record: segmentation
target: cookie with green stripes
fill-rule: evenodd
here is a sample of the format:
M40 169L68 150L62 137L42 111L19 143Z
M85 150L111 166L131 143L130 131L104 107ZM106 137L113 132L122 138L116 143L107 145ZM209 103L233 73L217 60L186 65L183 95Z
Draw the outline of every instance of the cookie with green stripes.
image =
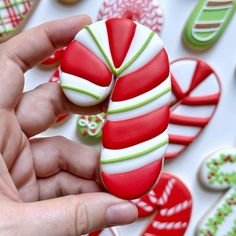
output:
M183 39L187 46L195 50L200 51L206 50L214 44L220 37L223 33L230 21L236 9L236 0L199 0L197 5L193 11L186 24L183 33Z
M36 7L39 0L4 0L0 1L0 43L3 42L12 37L19 32L20 32L30 17Z

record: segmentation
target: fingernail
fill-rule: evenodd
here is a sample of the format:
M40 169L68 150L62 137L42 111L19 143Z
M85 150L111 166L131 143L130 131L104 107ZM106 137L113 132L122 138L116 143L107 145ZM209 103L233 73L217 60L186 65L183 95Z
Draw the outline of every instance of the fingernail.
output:
M112 205L107 209L106 214L106 220L107 226L121 225L126 224L132 223L137 219L138 215L137 209L135 205L129 202L125 202L123 203Z

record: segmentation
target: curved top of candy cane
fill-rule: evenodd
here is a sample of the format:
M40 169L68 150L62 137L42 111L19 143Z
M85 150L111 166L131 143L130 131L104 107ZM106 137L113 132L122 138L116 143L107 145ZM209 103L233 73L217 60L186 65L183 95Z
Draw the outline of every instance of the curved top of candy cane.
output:
M200 169L199 174L201 182L207 187L213 189L217 190L221 190L226 189L232 186L236 186L236 148L225 148L214 152L214 153L210 154L203 163Z

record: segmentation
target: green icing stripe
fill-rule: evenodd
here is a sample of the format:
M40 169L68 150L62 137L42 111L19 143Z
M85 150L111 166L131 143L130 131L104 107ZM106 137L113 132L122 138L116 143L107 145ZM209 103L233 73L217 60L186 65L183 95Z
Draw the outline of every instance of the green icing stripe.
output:
M171 91L171 87L169 87L160 93L151 98L148 99L144 101L134 105L122 108L112 110L108 110L108 114L111 114L123 112L127 111L132 110L145 105L163 96L169 92Z
M14 0L13 3L6 4L2 5L0 5L0 10L3 10L8 8L11 7L19 6L19 4L23 4L31 1L29 0L23 0L21 1L17 0L19 1Z
M101 98L102 97L96 94L92 93L89 91L81 89L68 85L64 84L61 84L61 86L64 90L65 89L81 93L94 97L96 100L100 100Z
M101 164L107 164L119 162L128 160L136 158L147 154L167 144L168 144L168 139L166 139L156 145L146 150L136 153L121 157L108 159L104 160L100 160Z
M121 68L117 69L115 68L113 64L109 59L101 45L93 32L90 28L89 26L85 26L85 28L89 33L92 38L98 47L108 64L112 72L117 76L118 76L125 70L133 64L146 48L155 34L155 32L151 32L144 44L142 46L134 56L124 65Z

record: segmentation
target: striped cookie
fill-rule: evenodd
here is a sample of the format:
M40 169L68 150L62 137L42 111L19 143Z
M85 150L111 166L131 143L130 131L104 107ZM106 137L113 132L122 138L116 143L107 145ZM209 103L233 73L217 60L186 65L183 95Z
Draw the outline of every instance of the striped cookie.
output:
M71 102L81 106L89 106L97 104L104 100L111 94L107 115L107 120L104 125L103 130L101 157L101 174L104 185L113 194L122 198L131 199L137 198L149 191L156 182L160 173L168 143L167 129L169 116L169 102L171 94L171 85L169 75L169 66L167 54L159 37L152 31L146 27L127 19L116 18L98 22L87 27L78 33L63 54L61 65L61 86L65 94Z
M217 107L221 92L220 80L214 70L206 63L200 60L188 58L182 58L184 59L179 59L172 62L170 67L171 73L172 89L171 112L170 117L169 132L168 130L170 142L166 155L166 158L174 158L179 156L183 151L186 148L196 139L210 121Z
M202 51L207 49L213 45L220 37L224 31L231 19L236 9L236 0L199 0L197 5L188 20L185 26L183 33L183 38L185 43L191 48Z
M3 42L12 37L19 32L20 32L23 27L30 17L37 4L40 1L36 0L1 0L0 3L0 43Z

